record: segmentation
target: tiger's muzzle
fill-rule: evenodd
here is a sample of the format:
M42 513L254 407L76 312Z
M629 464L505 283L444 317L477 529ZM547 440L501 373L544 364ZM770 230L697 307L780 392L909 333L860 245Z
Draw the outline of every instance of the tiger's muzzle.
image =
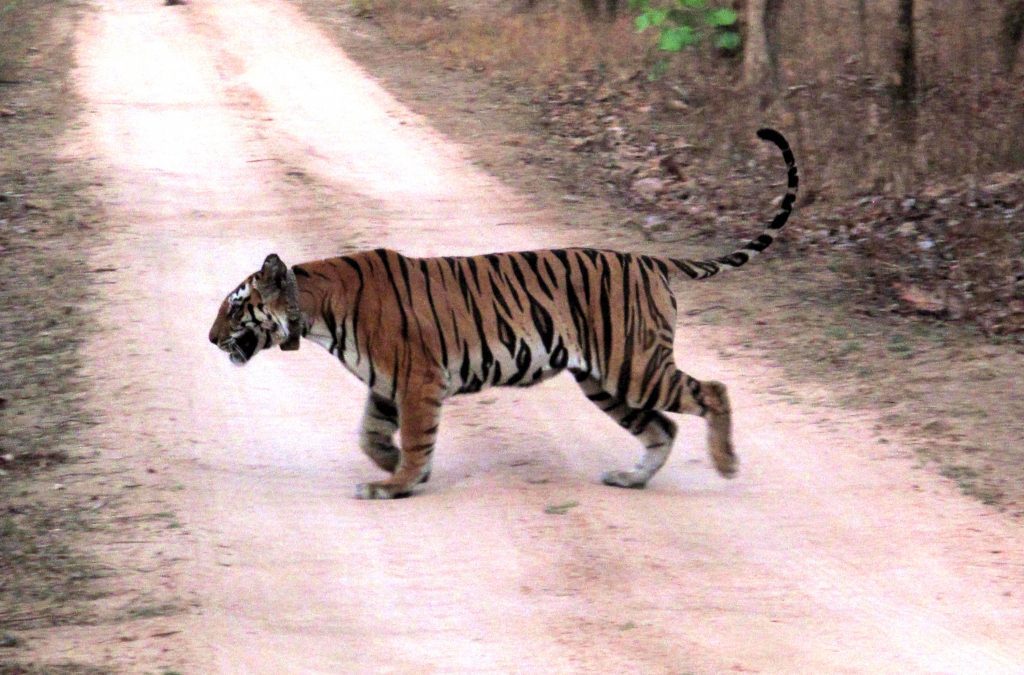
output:
M258 344L258 337L251 331L246 331L239 336L226 339L218 344L219 348L228 353L232 363L238 366L243 366L250 360L257 350Z

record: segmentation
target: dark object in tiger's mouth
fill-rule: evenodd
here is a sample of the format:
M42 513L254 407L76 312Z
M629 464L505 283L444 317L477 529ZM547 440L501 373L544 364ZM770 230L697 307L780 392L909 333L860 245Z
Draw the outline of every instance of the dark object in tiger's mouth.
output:
M258 341L256 335L250 331L246 331L240 336L227 342L225 346L229 350L231 362L239 366L245 365L252 357L255 353Z

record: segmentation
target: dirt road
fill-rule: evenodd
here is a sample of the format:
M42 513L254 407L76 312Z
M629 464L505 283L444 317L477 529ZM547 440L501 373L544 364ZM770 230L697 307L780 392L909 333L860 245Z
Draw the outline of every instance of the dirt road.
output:
M731 385L742 474L725 482L707 465L701 422L685 418L670 462L646 491L616 490L598 483L601 471L631 465L638 453L633 440L586 401L568 376L529 390L490 391L447 406L431 481L415 498L391 502L356 502L352 486L376 475L355 445L364 389L327 354L310 343L296 353L264 353L242 370L206 342L206 332L221 297L273 251L290 263L372 246L390 246L416 256L577 244L616 245L605 233L559 230L558 219L475 169L463 154L378 87L283 0L198 0L177 9L135 0L99 0L79 38L77 82L87 103L68 155L93 160L109 178L97 191L110 209L109 246L94 263L117 268L102 300L105 332L89 346L97 401L110 412L93 440L110 460L154 469L180 487L173 496L184 535L165 541L176 586L196 607L173 618L190 672L533 671L560 672L1021 672L1024 667L1024 548L1020 531L923 470L898 445L873 439L870 419L793 405L765 393L779 380L771 368L738 370L701 347L696 333L678 336L683 370ZM146 670L131 654L143 640L120 646L112 658L131 670ZM545 513L546 506L576 502L562 515Z

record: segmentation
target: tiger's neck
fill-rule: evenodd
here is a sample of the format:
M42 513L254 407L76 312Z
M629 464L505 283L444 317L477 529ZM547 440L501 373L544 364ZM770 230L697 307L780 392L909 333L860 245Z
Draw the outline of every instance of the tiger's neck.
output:
M302 336L320 345L336 356L340 356L346 341L346 327L349 322L346 309L350 305L344 296L346 288L351 286L338 274L344 271L326 261L311 262L294 266L299 307L302 315Z

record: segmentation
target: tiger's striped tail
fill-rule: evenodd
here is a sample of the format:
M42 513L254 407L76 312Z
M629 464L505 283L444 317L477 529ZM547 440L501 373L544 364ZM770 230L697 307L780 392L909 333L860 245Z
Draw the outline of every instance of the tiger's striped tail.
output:
M762 234L726 256L704 260L668 259L674 266L690 278L696 280L704 279L715 275L722 271L741 267L754 257L769 247L775 239L775 233L785 225L791 213L797 194L799 180L794 155L788 143L781 133L771 128L763 128L757 131L757 136L776 145L780 149L788 171L788 180L787 191L781 203L779 211L774 218L765 228Z

